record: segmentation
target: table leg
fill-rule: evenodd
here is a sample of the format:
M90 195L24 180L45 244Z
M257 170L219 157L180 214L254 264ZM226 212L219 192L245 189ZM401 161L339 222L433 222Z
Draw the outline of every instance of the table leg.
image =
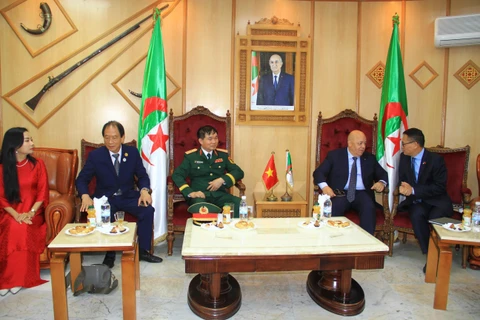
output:
M136 243L135 246L135 272L136 286L136 290L140 290L140 279L139 260L139 254L138 243Z
M227 273L213 273L211 274L200 274L193 278L190 284L188 292L188 303L191 310L200 317L206 319L226 319L234 315L239 309L241 305L241 292L240 287L235 278Z
M438 264L439 253L438 242L438 238L436 232L432 229L429 241L429 248L427 258L427 266L425 278L425 283L435 283L437 274Z
M73 294L74 292L74 284L76 279L80 273L81 272L82 264L82 260L81 262L82 257L80 252L74 252L70 253L70 265L71 285L71 289ZM83 288L82 284L76 289L78 290L83 289Z
M435 289L434 305L434 309L446 310L448 298L449 284L451 268L452 260L452 253L449 245L440 243L438 248L439 248L440 255L438 267L437 278Z
M123 316L124 319L136 319L136 289L138 280L137 278L138 274L137 269L138 271L138 254L136 249L129 251L123 251L121 262L122 274L122 294Z
M68 319L68 309L66 292L65 275L65 261L67 257L67 253L62 253L56 252L55 254L54 252L50 263L51 278L54 318L56 320L64 320Z
M365 304L365 299L363 289L355 280L351 278L352 270L337 270L335 271L312 271L308 276L306 285L308 293L314 302L329 311L344 316L351 316L359 314L364 310Z

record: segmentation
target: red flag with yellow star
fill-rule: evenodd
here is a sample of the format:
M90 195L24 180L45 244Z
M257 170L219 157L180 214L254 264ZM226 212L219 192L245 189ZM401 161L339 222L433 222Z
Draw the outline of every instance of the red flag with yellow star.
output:
M279 181L277 176L277 172L275 167L274 156L273 154L272 154L263 173L262 178L264 183L267 190L268 191L272 189Z
M139 150L143 159L143 163L150 178L152 193L152 204L155 209L154 222L154 237L158 238L164 235L167 230L167 185L166 181L168 173L168 150L167 145L168 137L167 97L166 76L163 45L161 29L161 20L160 11L157 9L154 15L155 22L146 61L140 111L139 128Z

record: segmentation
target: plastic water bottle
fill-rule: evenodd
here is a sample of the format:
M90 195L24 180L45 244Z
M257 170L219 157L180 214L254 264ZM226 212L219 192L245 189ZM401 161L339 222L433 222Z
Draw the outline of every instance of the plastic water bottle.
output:
M111 212L110 205L107 198L107 200L101 205L101 220L102 226L109 226L110 224L110 216Z
M248 209L246 200L246 196L242 196L241 199L239 210L240 221L241 220L247 220L248 218Z
M323 208L323 214L325 218L330 218L332 214L332 203L330 199L331 198L327 198L324 203Z
M472 231L475 232L480 232L480 201L476 201L478 202L475 202L475 208L472 215Z

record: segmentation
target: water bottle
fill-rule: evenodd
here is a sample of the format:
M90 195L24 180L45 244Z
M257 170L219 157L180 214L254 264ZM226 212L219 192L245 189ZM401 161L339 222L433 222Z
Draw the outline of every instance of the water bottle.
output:
M475 232L480 232L480 201L476 201L478 202L475 202L475 208L472 215L472 231Z
M246 200L246 196L242 196L241 199L239 210L240 220L247 220L248 218L248 209Z
M330 199L331 198L327 198L324 203L323 208L323 216L326 218L330 218L332 214L332 203Z
M101 205L101 220L102 226L109 226L110 224L110 213L111 215L110 205L107 198L107 200Z

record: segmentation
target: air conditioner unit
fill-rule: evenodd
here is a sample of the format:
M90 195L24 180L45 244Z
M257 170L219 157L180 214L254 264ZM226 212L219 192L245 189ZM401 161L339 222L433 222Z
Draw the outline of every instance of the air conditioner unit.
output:
M435 20L435 34L434 41L436 47L450 47L457 46L480 45L480 14L475 14L471 15L467 15L444 17L440 17Z

